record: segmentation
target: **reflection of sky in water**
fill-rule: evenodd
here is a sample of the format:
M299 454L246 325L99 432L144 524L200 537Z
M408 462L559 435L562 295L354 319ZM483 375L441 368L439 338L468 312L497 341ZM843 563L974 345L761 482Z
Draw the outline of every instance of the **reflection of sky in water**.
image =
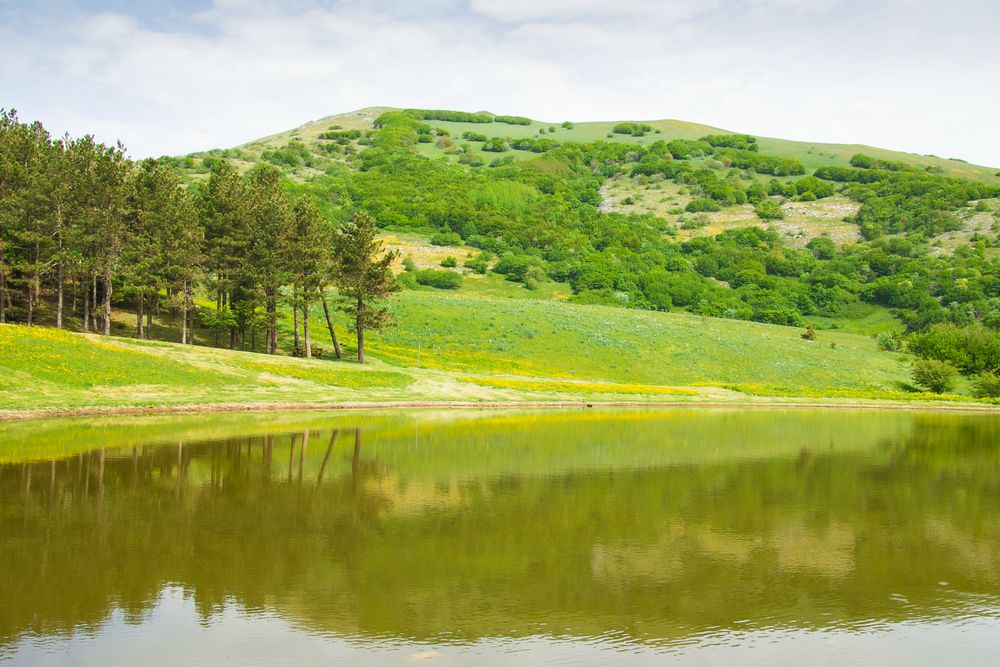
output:
M705 632L682 641L663 644L640 643L612 634L595 637L549 637L541 626L537 635L514 639L488 639L467 643L412 643L402 640L375 640L300 629L270 611L248 611L233 603L201 620L192 600L179 588L166 588L140 624L128 623L117 609L108 621L95 631L76 631L72 636L26 637L0 657L19 665L134 665L139 654L145 666L204 665L405 664L501 666L516 661L518 665L607 665L611 664L658 665L671 660L709 664L882 664L937 665L953 664L960 653L964 665L991 664L1000 650L1000 607L983 608L970 601L965 613L941 620L874 624L869 627L815 631L783 628Z

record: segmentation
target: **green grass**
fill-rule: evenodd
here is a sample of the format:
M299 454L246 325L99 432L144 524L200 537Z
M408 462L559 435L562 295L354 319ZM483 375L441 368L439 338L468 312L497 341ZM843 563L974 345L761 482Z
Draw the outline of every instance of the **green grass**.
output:
M363 367L353 364L265 356L210 348L73 333L47 328L0 324L0 410L89 407L146 406L225 403L337 402L405 398L416 378L398 370Z
M705 381L770 383L817 389L830 386L881 389L893 389L909 375L900 355L879 352L869 336L823 331L816 342L802 340L799 329L723 319L521 299L502 299L469 294L447 294L418 291L402 293L392 306L399 326L372 340L372 352L384 360L402 366L415 366L419 342L421 366L450 371L486 374L506 374L670 386L683 386Z
M533 159L537 154L524 151L509 151L505 153L482 153L480 144L462 141L461 134L467 130L491 137L530 137L544 136L561 142L589 142L599 140L647 145L659 140L694 139L709 134L730 131L692 122L671 119L657 120L641 120L661 133L651 132L643 137L624 135L607 136L618 121L576 122L569 118L550 121L535 121L526 126L491 123L484 124L426 120L431 126L447 129L456 144L469 143L486 164L497 157L512 156L518 161ZM863 152L879 158L900 161L919 166L936 168L949 175L974 179L996 184L1000 182L997 168L970 164L948 159L890 150L858 144L837 144L796 141L775 138L759 137L760 150L764 153L799 159L809 172L824 165L846 166L853 154ZM337 124L344 129L371 130L375 118L393 107L372 107L319 119L290 130L252 141L239 147L253 159L257 159L263 150L282 147L290 141L300 141L308 145L317 145L319 135ZM433 144L417 144L417 151L429 157L456 160L455 156L448 156ZM298 181L323 170L300 167L290 176ZM563 120L574 121L572 130L560 127ZM249 168L253 162L236 161L239 168ZM745 132L746 128L731 128L731 131ZM556 129L551 133L547 131L550 126ZM539 134L540 129L546 130L544 135Z
M232 404L262 407L289 404L381 402L638 400L652 402L749 400L755 402L828 399L850 402L878 399L898 402L971 399L907 394L908 364L904 355L879 352L870 336L823 330L814 342L802 340L799 329L688 315L569 304L544 286L535 293L491 275L456 292L421 290L401 292L390 304L399 326L369 337L370 365L362 367L348 360L309 360L170 343L70 333L46 328L0 324L0 413L95 408ZM331 349L320 313L312 322L316 345ZM348 359L355 352L341 316L338 325ZM884 313L873 311L846 314L874 321ZM281 322L281 341L290 344L289 322Z

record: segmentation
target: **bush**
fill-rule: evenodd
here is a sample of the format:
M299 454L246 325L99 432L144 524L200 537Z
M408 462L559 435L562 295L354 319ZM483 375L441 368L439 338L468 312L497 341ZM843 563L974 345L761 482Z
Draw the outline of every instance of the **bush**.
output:
M480 275L487 273L489 262L491 258L490 254L486 252L483 252L472 258L466 260L465 266Z
M528 118L519 116L513 116L500 115L492 117L495 122L513 125L530 125L532 121Z
M632 122L617 123L613 128L613 134L623 134L640 137L652 131L652 127L647 124Z
M504 152L509 150L509 146L505 138L498 137L494 137L487 140L481 150L489 152Z
M974 325L963 327L945 323L933 325L928 331L912 335L910 339L910 351L923 358L945 361L969 374L1000 371L1000 334L981 325Z
M875 339L877 346L880 351L895 352L901 351L904 343L898 333L894 332L883 332L875 335Z
M453 268L457 267L457 259L453 256L447 256L440 262L440 266L447 268Z
M784 218L784 214L779 204L773 200L769 199L763 199L755 204L754 207L758 217L764 220L778 220Z
M685 208L686 212L716 212L721 210L720 205L712 199L704 198L697 198L689 202Z
M996 398L1000 397L1000 376L992 372L985 372L975 376L972 380L973 395L979 398Z
M816 340L817 334L813 326L809 324L801 335L801 338L805 340L812 341Z
M442 231L434 234L430 238L430 244L437 246L451 246L460 245L462 241L461 236L456 232L447 231L447 232Z
M922 359L914 363L912 369L912 377L915 384L934 393L946 393L954 388L957 377L957 369L949 363L932 359Z
M457 289L461 286L462 280L462 276L458 273L451 271L431 269L426 269L415 272L416 280L418 284L432 287L440 289Z
M539 260L533 256L522 254L509 254L500 259L495 266L493 270L498 273L506 276L507 279L516 282L523 282L529 278L538 278L541 273Z
M402 261L402 265L405 271L410 272L415 271L417 267L414 261L411 256L406 256Z

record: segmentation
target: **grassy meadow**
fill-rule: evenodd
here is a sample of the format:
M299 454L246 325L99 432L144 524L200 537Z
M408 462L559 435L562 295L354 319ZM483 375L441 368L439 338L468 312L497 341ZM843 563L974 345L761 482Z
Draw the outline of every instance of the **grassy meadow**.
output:
M492 275L465 279L462 288L451 292L426 288L401 292L390 302L398 326L369 338L371 364L362 367L349 360L355 350L342 315L336 323L345 349L345 360L275 357L212 347L74 333L43 327L0 325L0 416L95 410L235 405L248 408L301 404L484 402L489 403L563 401L615 402L748 401L864 402L871 399L895 402L972 401L968 397L918 394L908 386L908 360L905 355L878 351L870 335L822 329L816 341L803 340L799 329L723 319L565 303L566 296L550 284L531 291ZM311 321L315 346L332 350L320 311ZM889 324L882 310L858 314L858 329ZM129 313L116 311L116 332L128 334ZM282 344L290 346L292 322L284 320L281 331ZM155 333L171 332L174 322L156 319ZM210 332L199 331L199 343L210 343Z

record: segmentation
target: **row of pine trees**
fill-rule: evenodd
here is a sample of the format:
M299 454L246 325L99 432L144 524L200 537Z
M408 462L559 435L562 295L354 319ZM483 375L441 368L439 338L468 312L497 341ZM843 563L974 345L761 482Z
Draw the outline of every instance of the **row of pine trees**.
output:
M359 361L364 362L364 329L384 327L389 315L377 300L397 289L390 267L395 253L383 252L372 219L360 212L338 226L327 220L309 196L293 198L282 184L279 170L262 164L243 174L223 160L199 187L186 187L168 163L150 159L135 163L127 158L123 147L96 143L92 136L52 138L41 123L20 122L15 111L0 110L0 322L17 321L35 325L44 307L53 309L56 328L79 318L81 330L111 333L112 300L135 308L137 336L150 337L154 311L167 310L180 316L180 343L193 344L195 322L214 331L214 343L241 349L258 349L257 331L263 332L263 351L277 353L279 308L291 307L294 320L294 352L312 357L310 314L321 304L337 358L341 356L330 307L348 311L357 334ZM196 296L215 300L214 307L196 307Z

